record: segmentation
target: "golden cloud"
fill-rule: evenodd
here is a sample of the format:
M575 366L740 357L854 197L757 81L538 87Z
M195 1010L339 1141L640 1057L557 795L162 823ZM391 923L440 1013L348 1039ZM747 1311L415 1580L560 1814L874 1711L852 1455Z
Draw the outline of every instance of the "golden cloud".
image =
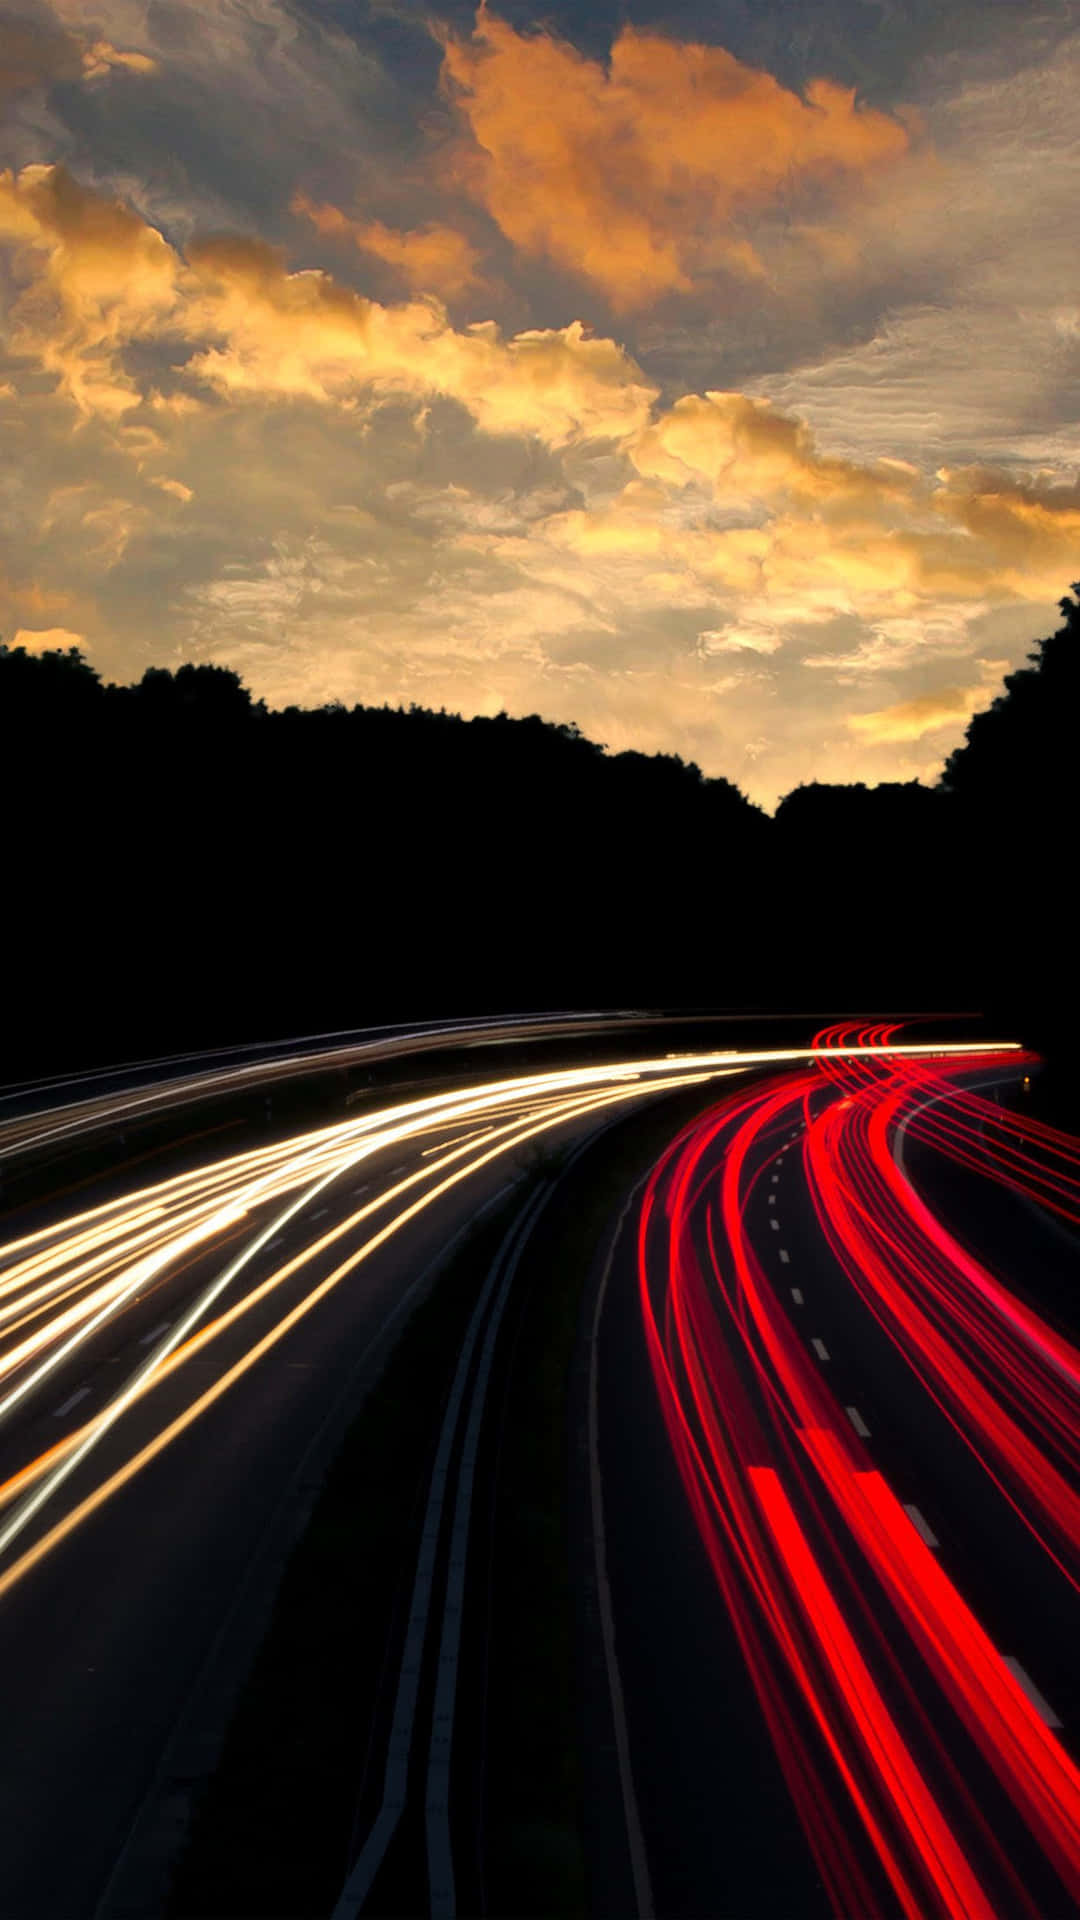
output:
M947 726L954 727L957 721L968 718L987 702L986 684L980 683L974 687L954 686L927 693L880 710L847 717L848 729L874 744L891 744L912 741Z
M433 292L451 300L482 284L479 251L456 229L436 223L405 231L390 229L381 222L356 220L332 205L314 203L305 193L297 192L291 203L291 211L309 220L323 236L343 239L382 261L415 293Z
M118 360L123 346L161 331L177 307L180 261L159 232L128 207L83 188L63 167L32 165L17 175L0 171L0 238L13 246L24 285L14 308L15 325L10 344L14 353L38 359L82 411L116 417L138 401L138 391Z
M884 112L857 106L854 91L822 78L811 81L803 98L718 47L683 42L627 26L617 36L606 66L547 33L522 34L481 7L470 39L444 38L443 80L468 125L472 143L458 156L457 174L518 249L550 260L599 286L617 310L639 308L670 292L687 291L701 272L723 268L746 278L765 272L739 222L816 189L836 190L898 161L910 148L909 128Z
M91 80L102 78L114 69L122 69L141 74L157 72L158 63L151 57L134 50L125 51L118 49L105 39L98 39L85 47L82 56L82 70L84 78Z
M613 340L593 336L579 323L504 337L493 322L455 330L434 297L388 307L364 298L320 271L288 272L280 252L254 240L222 238L192 242L184 259L132 209L86 190L60 168L36 166L0 175L0 238L13 244L25 282L15 310L14 351L38 360L84 413L118 418L146 394L124 364L123 349L138 340L153 340L176 368L225 394L350 404L366 393L428 398L441 393L464 405L481 428L495 434L533 435L556 447L581 439L626 438L642 430L657 394L628 355Z
M678 399L667 413L643 433L630 452L637 470L675 485L705 480L716 500L727 504L790 495L807 504L889 504L910 500L920 481L916 469L899 461L885 461L867 465L821 455L805 422L774 410L769 401L734 392L711 391Z

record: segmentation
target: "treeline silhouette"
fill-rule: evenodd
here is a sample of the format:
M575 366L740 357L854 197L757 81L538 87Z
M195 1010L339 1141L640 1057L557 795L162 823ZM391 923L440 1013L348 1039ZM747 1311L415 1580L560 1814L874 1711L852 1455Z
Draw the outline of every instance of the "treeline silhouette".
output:
M395 1020L537 1007L690 1006L798 1010L984 1008L1046 1040L1049 1027L1070 1015L1074 749L1080 602L1061 600L1065 622L974 722L938 784L801 785L768 817L726 779L709 779L674 755L608 754L572 726L387 707L266 710L231 671L207 664L148 670L137 685L106 685L78 650L40 654L0 646L0 749L4 795L7 988L1 1080L155 1052Z

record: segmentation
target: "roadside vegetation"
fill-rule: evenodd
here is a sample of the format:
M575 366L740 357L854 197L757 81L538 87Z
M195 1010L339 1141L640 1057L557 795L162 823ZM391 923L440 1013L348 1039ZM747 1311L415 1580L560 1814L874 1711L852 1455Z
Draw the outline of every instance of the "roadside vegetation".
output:
M266 709L230 670L207 664L149 669L136 686L106 685L77 650L42 653L0 646L0 794L16 827L6 851L4 900L19 952L8 1001L5 1078L163 1052L399 1019L565 1006L983 1010L1046 1049L1073 1025L1069 889L1060 878L1077 817L1070 733L1080 691L1080 602L1062 599L1063 622L975 719L936 786L807 783L784 797L771 818L724 778L709 778L677 756L608 751L573 727L506 715L470 719L417 708Z

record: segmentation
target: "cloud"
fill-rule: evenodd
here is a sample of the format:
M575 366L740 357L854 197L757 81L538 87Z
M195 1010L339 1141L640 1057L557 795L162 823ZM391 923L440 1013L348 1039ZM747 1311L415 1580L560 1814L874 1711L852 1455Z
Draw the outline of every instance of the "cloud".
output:
M879 710L850 716L846 724L853 733L879 744L913 741L946 727L954 728L959 720L965 720L986 703L986 686L981 683L973 687L953 686L926 693Z
M83 42L79 37L55 25L31 19L0 18L0 106L18 95L77 78L82 68Z
M13 645L22 648L31 653L41 653L54 650L66 650L73 647L87 650L87 641L85 635L59 627L40 630L20 628L15 633Z
M81 187L63 168L35 166L0 176L0 233L17 251L25 285L15 308L14 351L39 361L83 412L117 418L137 406L155 386L155 365L147 364L141 384L129 367L125 351L134 343L152 343L158 350L157 378L215 390L228 398L299 399L349 406L364 396L449 397L465 407L482 430L496 434L533 435L553 446L581 439L624 438L644 426L657 391L613 340L592 335L578 321L559 329L528 329L506 338L492 321L455 330L434 297L388 306L366 299L319 270L288 272L280 251L246 237L192 240L184 257L131 208Z
M84 77L89 80L101 79L117 68L139 74L151 74L157 71L158 64L155 59L136 50L119 50L106 39L97 39L85 47L82 57L82 69Z
M857 105L854 91L819 77L808 82L804 98L723 50L625 26L614 41L608 63L592 60L546 31L522 34L481 6L470 38L444 37L443 79L472 136L458 155L458 177L522 253L549 259L594 284L620 312L645 307L667 293L686 293L699 277L719 270L756 281L766 276L744 223L766 208L812 205L819 195L841 193L907 154L912 134L899 118Z
M639 471L677 485L701 478L708 482L714 499L723 503L775 499L786 494L808 504L900 502L911 498L919 476L914 466L895 461L861 464L821 455L804 421L772 409L771 403L736 392L709 392L681 397L632 447L632 458Z
M119 415L138 400L135 383L122 364L122 350L133 342L157 333L169 322L177 306L179 261L162 236L125 205L83 188L61 167L29 166L19 174L0 172L0 241L10 243L23 288L13 307L12 352L39 361L83 411Z
M700 649L706 654L721 652L739 653L746 652L764 655L770 655L778 651L782 643L780 635L769 628L733 624L727 628L715 630L703 630L698 637Z
M404 231L393 230L380 221L353 219L333 205L316 203L299 190L291 202L291 211L309 220L322 235L344 240L380 260L415 293L434 293L451 300L485 284L479 271L480 253L456 228L435 223Z

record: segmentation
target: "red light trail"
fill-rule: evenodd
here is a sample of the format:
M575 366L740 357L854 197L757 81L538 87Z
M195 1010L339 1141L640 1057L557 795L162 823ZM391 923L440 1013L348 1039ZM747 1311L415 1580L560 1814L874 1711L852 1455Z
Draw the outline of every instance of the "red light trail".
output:
M888 1045L893 1028L826 1030L813 1066L739 1089L685 1129L655 1168L643 1194L638 1231L639 1292L650 1359L680 1474L820 1874L836 1911L857 1920L880 1916L1046 1915L1007 1835L1018 1825L1058 1887L1062 1914L1080 1906L1080 1773L1042 1702L1032 1697L875 1459L861 1414L842 1405L803 1337L803 1291L790 1287L790 1256L772 1237L780 1166L799 1164L824 1246L904 1368L917 1403L925 1395L995 1499L1003 1496L1050 1575L1080 1590L1080 1355L945 1228L917 1191L902 1164L906 1140L921 1143L1071 1220L1080 1219L1080 1151L1065 1135L998 1107L968 1083L1016 1068L1017 1055L958 1059L839 1053L837 1047Z

